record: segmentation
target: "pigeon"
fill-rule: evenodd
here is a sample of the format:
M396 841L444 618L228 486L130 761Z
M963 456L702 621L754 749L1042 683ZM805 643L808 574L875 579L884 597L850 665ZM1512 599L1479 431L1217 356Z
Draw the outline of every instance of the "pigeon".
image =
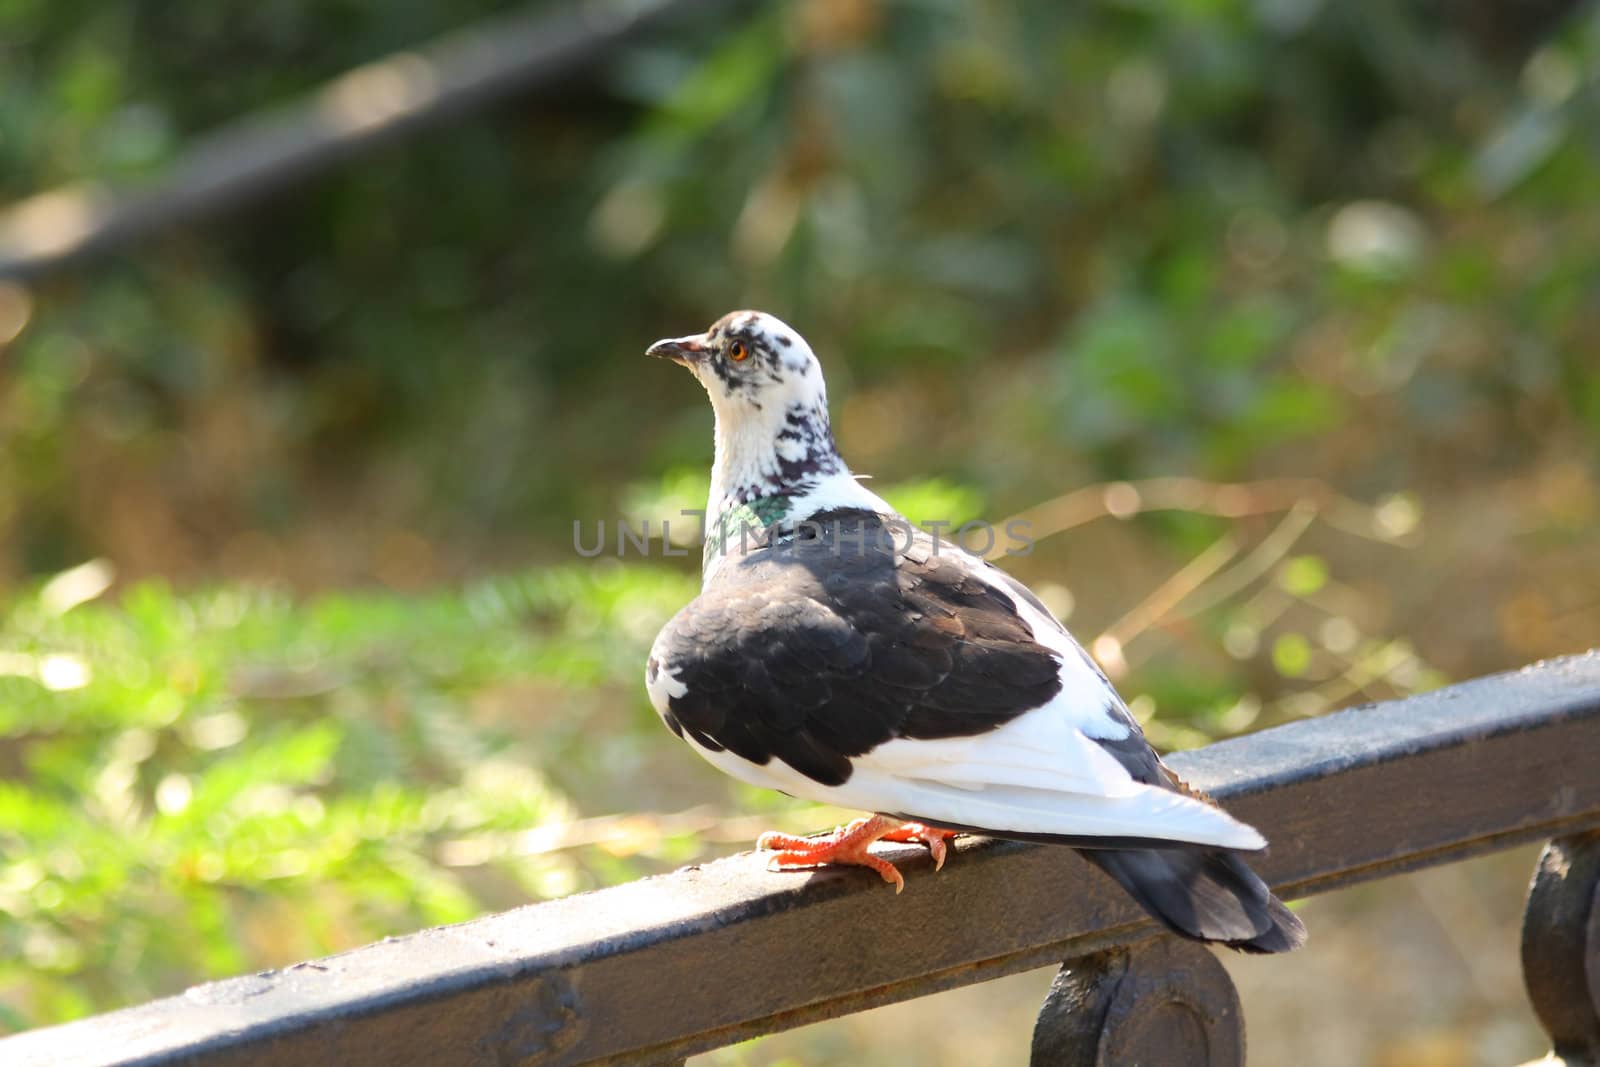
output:
M646 660L646 686L652 705L668 727L711 764L742 782L870 814L822 836L763 835L758 842L775 870L853 864L873 869L899 893L905 879L869 846L879 840L924 843L939 868L958 832L1073 846L1176 935L1258 953L1288 952L1305 942L1305 928L1240 857L1266 848L1265 838L1180 780L1160 759L1104 673L1034 593L1002 569L909 522L853 475L835 447L821 363L799 333L769 313L735 310L699 334L659 340L646 353L685 366L708 392L715 414L714 453L705 528L701 593L663 626Z

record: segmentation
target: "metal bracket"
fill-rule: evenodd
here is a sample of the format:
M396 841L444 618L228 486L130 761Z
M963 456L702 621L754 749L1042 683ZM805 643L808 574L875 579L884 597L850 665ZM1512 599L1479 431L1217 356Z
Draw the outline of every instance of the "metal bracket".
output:
M1552 1058L1542 1062L1575 1066L1600 1064L1600 830L1553 840L1542 854L1530 889L1522 933L1522 958L1525 981L1534 1010L1553 1043Z
M1052 984L1034 1028L1031 1061L1032 1067L1108 1067L1112 1065L1180 1063L1200 1067L1243 1067L1246 1039L1238 996L1228 974L1210 951L1194 942L1163 936L1064 963Z

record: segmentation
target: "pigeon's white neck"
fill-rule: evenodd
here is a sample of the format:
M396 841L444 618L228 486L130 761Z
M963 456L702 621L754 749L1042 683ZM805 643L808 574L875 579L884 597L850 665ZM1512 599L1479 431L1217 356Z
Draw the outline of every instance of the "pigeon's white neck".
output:
M824 396L808 401L794 401L783 407L775 403L716 405L715 447L707 514L712 519L739 506L768 497L787 497L793 502L787 513L797 520L828 508L847 507L887 510L887 505L858 482L836 450Z
M708 587L728 560L742 554L747 544L758 545L793 532L797 524L823 512L846 508L857 508L889 515L895 514L888 504L856 480L835 449L824 406L783 414L781 419L751 417L751 412L741 412L731 419L718 409L715 436L715 452L705 529L707 540L702 562L702 584Z
M796 401L781 406L771 400L756 402L742 398L716 406L714 453L708 509L713 515L760 498L792 494L819 480L849 473L834 444L825 401Z

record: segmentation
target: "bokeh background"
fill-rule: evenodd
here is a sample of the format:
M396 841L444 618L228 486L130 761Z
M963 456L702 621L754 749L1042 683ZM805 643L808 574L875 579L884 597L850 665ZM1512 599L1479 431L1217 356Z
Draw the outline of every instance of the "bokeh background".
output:
M44 1025L419 928L636 877L745 846L762 827L816 828L841 815L732 785L670 738L643 699L640 664L656 629L697 587L693 559L615 555L615 530L704 505L711 413L689 376L643 358L644 345L747 305L774 311L807 334L827 367L840 446L914 520L1029 517L1036 550L1003 564L1039 589L1116 677L1157 744L1174 748L1600 645L1600 14L1587 3L1266 0L1005 4L899 0L683 4L643 32L611 36L601 7L467 0L130 4L0 1L0 210L0 1030ZM1259 1063L1503 1064L1544 1051L1519 989L1515 928L1533 853L1525 850L1309 902L1312 946L1292 960L1232 960ZM707 1057L715 1063L1019 1063L1048 971L768 1039ZM360 135L429 101L476 53L429 43L547 14L598 39L579 61L366 146ZM293 172L252 179L249 153L214 135L243 127L292 154L311 130L325 139ZM574 521L591 543L600 521L611 531L603 559L574 551ZM233 166L227 197L191 179Z

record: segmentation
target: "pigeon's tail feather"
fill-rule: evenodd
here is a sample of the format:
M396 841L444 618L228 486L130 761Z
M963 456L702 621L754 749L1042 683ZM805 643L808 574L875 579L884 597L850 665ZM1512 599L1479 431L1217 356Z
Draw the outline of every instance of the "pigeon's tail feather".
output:
M1225 850L1189 848L1153 849L1084 849L1082 854L1118 882L1147 911L1175 933L1196 940L1222 943L1238 950L1255 953L1285 952L1300 947L1306 940L1305 927L1238 856Z

